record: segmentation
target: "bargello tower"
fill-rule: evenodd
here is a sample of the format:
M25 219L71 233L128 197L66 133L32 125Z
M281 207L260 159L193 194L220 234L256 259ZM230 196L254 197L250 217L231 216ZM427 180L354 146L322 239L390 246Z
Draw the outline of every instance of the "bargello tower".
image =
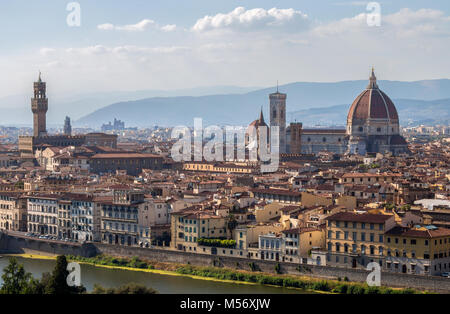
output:
M270 103L270 126L279 126L279 142L280 146L279 149L279 153L286 153L286 101L287 95L279 92L277 87L277 92L269 95Z
M37 82L34 82L34 96L31 100L31 106L33 114L33 132L34 137L39 137L47 135L46 126L46 115L48 108L48 100L46 96L46 83L41 81L41 73L39 73L39 77Z

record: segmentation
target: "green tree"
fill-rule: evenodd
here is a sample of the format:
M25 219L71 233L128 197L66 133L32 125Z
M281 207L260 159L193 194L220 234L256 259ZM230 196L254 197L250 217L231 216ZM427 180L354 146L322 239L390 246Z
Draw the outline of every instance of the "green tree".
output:
M21 294L34 293L33 288L36 284L36 280L33 278L31 273L26 272L23 265L19 264L16 258L11 258L7 267L4 268L4 272L2 276L3 284L0 290L0 293L5 294Z

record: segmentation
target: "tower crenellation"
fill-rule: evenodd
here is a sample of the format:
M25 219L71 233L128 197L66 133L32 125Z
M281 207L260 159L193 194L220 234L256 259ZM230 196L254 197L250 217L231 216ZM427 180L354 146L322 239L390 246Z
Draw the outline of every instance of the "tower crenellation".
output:
M41 77L41 73L39 73L39 77L37 82L34 82L33 86L34 90L34 96L31 100L31 107L33 114L33 135L36 137L44 136L47 135L46 124L46 115L48 108L48 99L46 96L46 83L42 81Z

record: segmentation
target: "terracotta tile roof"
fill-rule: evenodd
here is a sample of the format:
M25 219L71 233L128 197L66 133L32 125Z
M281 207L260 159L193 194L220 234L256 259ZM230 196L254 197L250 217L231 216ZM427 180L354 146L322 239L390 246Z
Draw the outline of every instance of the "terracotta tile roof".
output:
M423 238L428 238L445 237L450 236L450 229L443 228L433 229L427 229L405 228L397 225L397 226L388 231L386 234L396 236L414 237Z
M110 159L115 158L113 159L123 158L127 159L132 158L163 158L160 156L155 154L151 154L131 153L100 153L92 156L91 158L96 159Z
M388 96L383 92L377 88L375 89L367 89L362 92L354 101L351 106L349 111L347 121L349 122L353 122L353 120L365 120L373 118L376 119L385 119L398 120L398 114L394 104Z
M346 129L302 129L302 134L346 134Z
M320 231L320 229L311 227L305 227L303 228L295 228L287 230L280 231L283 233L288 234L299 234L303 233L316 231Z
M391 215L374 214L362 213L344 212L340 212L335 214L334 214L326 218L326 220L333 221L343 221L354 222L375 223L383 223L393 217L395 216Z
M302 194L299 192L294 191L279 189L262 189L254 188L256 189L252 189L249 191L256 193L262 193L276 195L297 196L299 196Z

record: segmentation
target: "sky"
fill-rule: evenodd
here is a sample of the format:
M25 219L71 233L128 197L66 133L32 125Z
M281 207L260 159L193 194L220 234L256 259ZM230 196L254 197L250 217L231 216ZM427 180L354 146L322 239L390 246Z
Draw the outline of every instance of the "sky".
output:
M368 1L324 0L249 0L245 1L223 0L78 0L71 6L72 1L60 0L2 0L0 4L0 87L0 97L30 92L31 85L40 70L45 81L60 93L76 94L115 91L188 89L203 86L274 86L277 80L282 84L301 81L322 82L367 79L373 65L379 79L408 81L445 78L450 78L450 0L393 0L379 1L380 17L379 26L373 11L367 8Z

